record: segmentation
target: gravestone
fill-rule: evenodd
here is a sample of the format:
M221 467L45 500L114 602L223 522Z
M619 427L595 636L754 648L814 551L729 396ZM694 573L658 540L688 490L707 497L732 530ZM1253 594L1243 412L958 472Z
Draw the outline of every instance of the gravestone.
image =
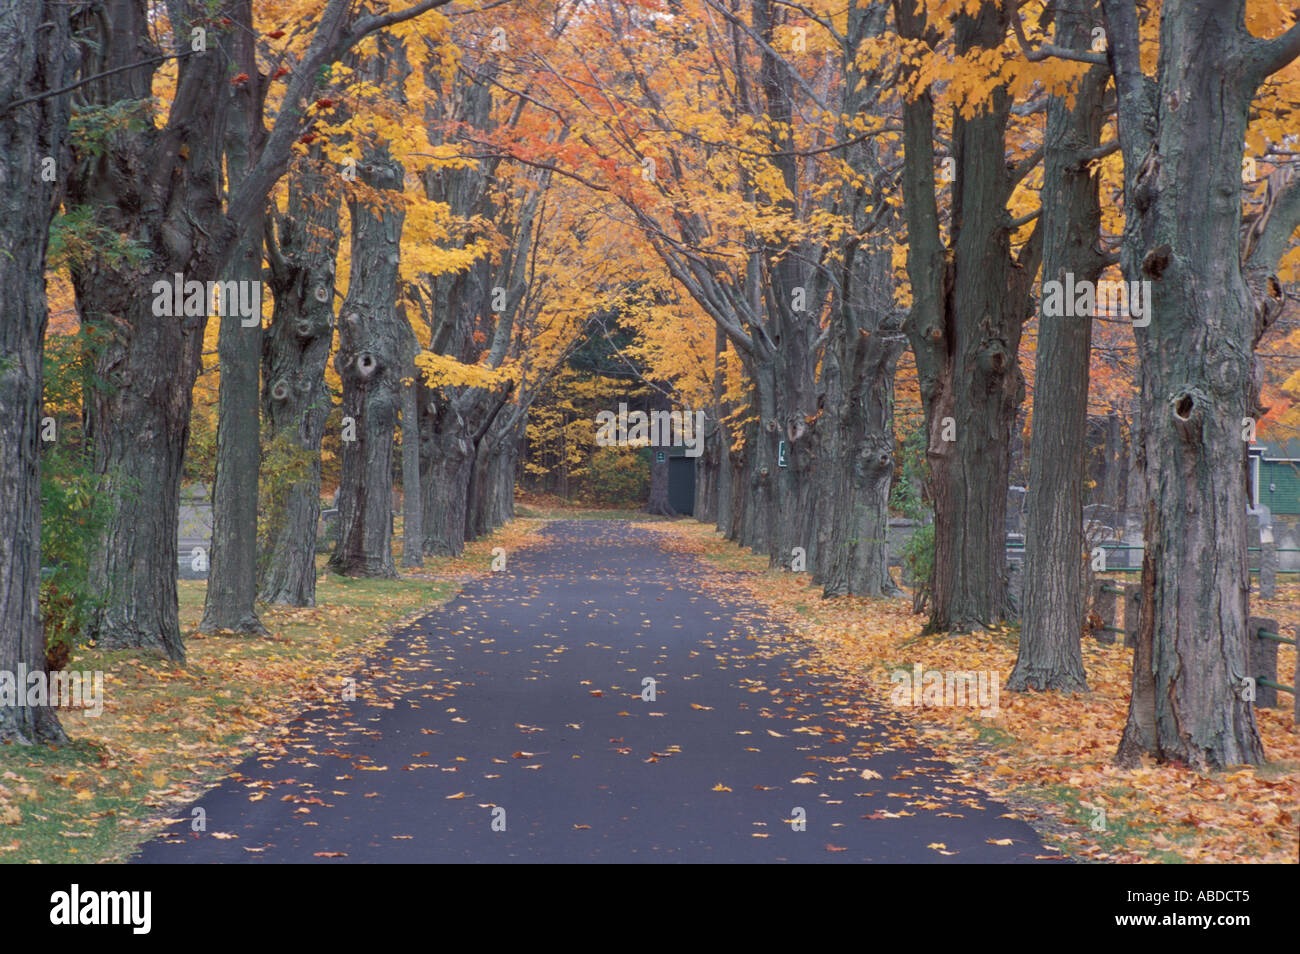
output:
M1006 530L1008 534L1022 534L1024 530L1024 509L1027 490L1021 486L1012 485L1008 488L1006 514Z
M920 525L919 521L907 518L890 518L887 543L890 567L903 567L903 550L910 539Z
M190 580L207 579L213 522L210 490L206 485L198 484L182 489L180 497L178 532L178 579Z
M320 525L317 536L317 551L322 552L330 549L336 545L339 529L339 511L336 507L322 510L320 514Z
M1093 504L1083 507L1083 524L1085 533L1104 534L1106 539L1110 539L1116 536L1114 528L1119 525L1119 515L1114 507L1103 504Z

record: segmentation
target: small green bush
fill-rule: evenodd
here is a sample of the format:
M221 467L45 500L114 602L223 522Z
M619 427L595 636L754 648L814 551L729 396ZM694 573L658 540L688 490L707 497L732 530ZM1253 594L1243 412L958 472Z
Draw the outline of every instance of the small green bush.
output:
M582 477L583 498L604 505L624 507L639 507L647 498L649 493L650 467L647 454L642 451L609 446L597 448L584 469Z
M103 387L95 376L95 359L102 349L101 339L87 329L76 335L54 335L48 340L44 358L44 418L53 418L53 440L43 440L41 459L41 557L43 567L39 603L45 630L47 665L52 671L62 669L71 661L76 644L104 595L92 589L90 581L91 560L96 544L111 515L111 498L97 493L100 476L95 473L91 449L81 430L80 402L86 389Z

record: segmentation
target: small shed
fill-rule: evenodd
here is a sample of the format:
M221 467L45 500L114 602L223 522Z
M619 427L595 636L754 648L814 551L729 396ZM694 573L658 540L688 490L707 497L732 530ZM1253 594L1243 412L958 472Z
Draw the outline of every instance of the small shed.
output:
M696 466L697 457L686 456L686 448L678 446L667 449L668 453L669 475L668 492L669 504L678 514L690 516L694 514Z
M1300 441L1295 440L1267 445L1253 445L1249 451L1251 507L1265 506L1273 515L1290 516L1300 516Z

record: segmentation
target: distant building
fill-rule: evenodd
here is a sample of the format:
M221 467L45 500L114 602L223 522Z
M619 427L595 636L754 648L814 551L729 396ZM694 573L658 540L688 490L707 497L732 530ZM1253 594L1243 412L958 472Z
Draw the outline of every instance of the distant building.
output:
M1250 480L1250 505L1252 509L1267 507L1270 513L1277 516L1300 516L1300 439L1264 445L1252 445L1249 450Z

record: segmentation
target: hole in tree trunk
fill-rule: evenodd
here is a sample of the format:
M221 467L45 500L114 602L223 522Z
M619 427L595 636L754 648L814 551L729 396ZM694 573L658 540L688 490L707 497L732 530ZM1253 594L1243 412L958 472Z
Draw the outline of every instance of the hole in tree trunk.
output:
M1194 405L1194 403L1190 395L1184 395L1178 399L1175 408L1175 414L1181 419L1186 420L1190 418Z

